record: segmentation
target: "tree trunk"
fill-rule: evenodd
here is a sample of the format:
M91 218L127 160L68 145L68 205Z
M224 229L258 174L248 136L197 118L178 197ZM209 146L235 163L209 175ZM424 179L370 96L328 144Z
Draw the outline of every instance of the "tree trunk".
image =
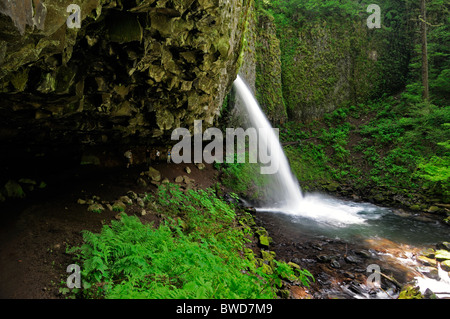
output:
M422 56L422 75L423 97L424 101L429 99L429 95L428 72L428 64L427 41L427 35L426 12L426 0L421 0L421 14L422 18L421 25L421 34Z

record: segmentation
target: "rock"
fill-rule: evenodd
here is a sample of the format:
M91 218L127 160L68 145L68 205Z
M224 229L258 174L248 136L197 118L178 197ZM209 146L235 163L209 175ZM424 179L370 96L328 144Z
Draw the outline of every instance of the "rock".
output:
M191 173L191 169L189 167L185 167L185 169L186 173L190 174Z
M450 242L442 242L436 245L437 249L442 249L450 251Z
M183 182L183 176L178 176L175 178L175 182L177 183L179 183Z
M450 260L445 260L440 263L442 264L440 264L442 269L446 271L450 272Z
M117 201L112 204L112 209L113 211L124 212L126 209L126 205L121 201Z
M147 183L143 178L139 177L137 180L137 185L141 186L142 187L146 187L148 186Z
M6 196L10 198L24 198L26 195L22 188L18 183L13 180L9 180L4 186L6 191Z
M436 266L436 261L433 259L423 256L418 256L417 259L420 263L426 266Z
M112 205L108 203L109 204L105 204L106 208L110 211L113 211L113 209Z
M301 267L297 264L293 262L289 262L287 263L291 268L301 270Z
M337 260L333 259L330 264L331 267L335 268L339 268L341 267L339 262Z
M147 213L145 209L142 209L140 213L141 216L145 216Z
M268 248L269 246L269 237L265 235L261 235L260 237L259 235L259 242L262 247Z
M161 176L160 172L152 167L151 166L148 170L148 176L153 180L151 181L155 181L159 182L161 180Z
M324 255L321 255L317 256L317 259L321 262L330 262L333 258L333 256Z
M128 191L127 194L128 197L132 200L136 200L138 197L136 193L132 191Z
M440 249L442 250L437 250L435 254L435 259L439 261L448 260L450 260L450 252L446 250L444 250Z
M274 251L269 251L261 250L262 258L265 261L269 262L275 259L276 255Z
M334 182L329 182L328 184L323 187L330 192L336 192L340 185L338 183Z
M87 203L86 200L80 199L79 200L78 198L77 203L83 205Z
M440 211L440 208L436 206L430 206L427 211L427 212L434 213Z
M421 209L420 205L416 204L412 205L409 207L411 210L417 211L421 210Z
M369 251L365 250L358 250L360 251L355 251L355 255L356 254L364 258L369 258L371 257L371 253Z
M164 178L161 183L164 184L169 184L170 182L168 178Z
M101 204L97 203L93 203L95 204L92 204L88 207L88 211L97 213L101 213L104 209L104 208Z
M361 261L356 258L352 256L347 256L343 259L348 263L355 264L359 262Z
M141 198L137 198L136 201L136 202L138 205L139 206L143 208L145 207L145 203L144 202Z
M122 203L130 205L134 202L127 196L121 196L119 199L119 201L124 202Z
M195 164L198 169L201 170L205 169L205 164L201 163L197 163Z
M435 258L435 250L432 248L427 248L421 251L421 255L426 257L429 258Z

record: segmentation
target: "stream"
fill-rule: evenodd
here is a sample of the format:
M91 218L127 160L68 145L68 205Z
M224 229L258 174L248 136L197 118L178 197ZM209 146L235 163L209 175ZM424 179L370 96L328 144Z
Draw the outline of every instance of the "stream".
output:
M385 299L398 297L399 288L385 280L386 284L379 290L375 291L367 286L365 281L369 275L366 269L370 265L380 265L381 272L393 277L403 285L409 282L417 281L423 294L428 287L434 292L439 292L439 297L450 297L450 281L446 272L439 270L439 275L429 276L430 268L424 266L415 259L426 248L435 248L436 244L450 240L448 226L433 218L425 216L363 202L355 202L322 194L306 194L303 199L303 207L294 211L274 208L257 208L257 216L274 238L274 250L285 259L297 261L303 268L315 270L321 284L320 293L316 293L316 297L325 298ZM365 251L367 256L361 258L360 251ZM324 277L335 277L335 279L321 280Z

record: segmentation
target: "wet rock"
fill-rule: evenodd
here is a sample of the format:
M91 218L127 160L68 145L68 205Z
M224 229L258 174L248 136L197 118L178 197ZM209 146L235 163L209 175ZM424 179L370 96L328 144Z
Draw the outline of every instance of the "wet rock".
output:
M436 245L437 250L438 249L443 249L449 251L450 251L450 242L442 242Z
M442 269L446 271L450 272L450 260L445 260L440 263Z
M355 255L356 254L364 258L369 258L371 257L371 253L369 251L365 250L357 250L359 251L355 251Z
M439 212L440 210L440 208L436 206L430 206L427 211L427 212L434 213Z
M343 258L345 259L344 260L348 263L355 264L360 262L360 260L355 257L351 256L347 256Z
M436 266L436 260L434 259L423 256L418 256L417 259L420 263L426 266Z
M319 255L318 257L317 255L317 259L321 262L326 263L331 261L334 257L334 256L323 255Z
M427 248L421 251L421 255L426 257L429 258L434 258L435 256L435 250L432 248Z
M446 250L440 249L442 250L437 250L435 254L435 259L439 261L450 260L450 252Z
M333 268L340 268L341 266L339 262L337 260L333 259L330 263L330 266Z

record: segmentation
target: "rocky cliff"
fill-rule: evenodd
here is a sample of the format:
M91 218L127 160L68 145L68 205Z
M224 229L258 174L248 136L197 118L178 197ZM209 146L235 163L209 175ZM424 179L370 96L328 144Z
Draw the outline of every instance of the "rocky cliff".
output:
M172 130L177 127L192 128L194 119L204 120L204 128L212 124L237 73L237 62L243 41L242 37L249 5L249 0L91 0L87 1L67 0L23 0L15 2L0 0L0 142L4 150L2 160L10 160L19 149L20 157L27 156L27 149L41 146L74 149L88 145L95 146L112 145L118 148L134 145L168 144ZM79 4L81 28L69 28L66 22L71 14L66 8L72 3Z

